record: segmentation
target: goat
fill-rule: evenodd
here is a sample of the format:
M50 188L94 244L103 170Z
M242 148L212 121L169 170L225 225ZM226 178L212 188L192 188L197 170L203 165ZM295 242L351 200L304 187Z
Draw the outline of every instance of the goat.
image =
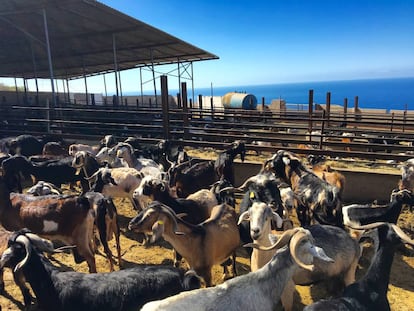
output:
M205 188L209 188L213 183L222 178L227 180L234 185L234 173L233 162L236 156L240 154L242 161L244 161L246 151L244 142L240 141L236 141L230 145L228 149L220 153L215 161L206 161L194 164L190 167L185 169L179 173L176 174L175 179L175 184L176 192L178 197L186 197L190 194L198 190Z
M24 275L19 271L17 272L13 272L13 277L16 284L19 288L21 290L25 307L28 308L31 303L32 299L30 292L25 283ZM0 228L0 255L8 248L8 239L12 236L13 232ZM3 275L4 269L0 264L0 292L3 293L5 289L4 278L3 280Z
M100 148L105 147L111 148L115 146L118 142L118 141L114 135L105 135L100 141Z
M141 311L176 311L183 310L206 311L234 311L238 310L249 311L261 311L274 310L286 284L291 278L295 270L298 266L308 270L312 270L314 257L329 262L333 260L327 256L322 249L314 245L310 232L302 228L297 228L286 231L277 242L269 248L280 248L273 257L271 261L260 269L256 271L234 278L214 287L195 290L189 292L176 295L163 300L155 301L145 304ZM259 247L252 243L252 247Z
M391 199L389 204L373 206L369 204L367 205L354 204L343 206L342 211L344 225L352 227L355 226L365 225L376 222L380 222L397 223L403 205L414 206L414 197L411 191L405 189L403 190L394 190L391 195Z
M96 155L100 149L102 147L100 146L93 146L85 144L71 144L69 147L68 154L72 156L74 156L76 152L81 151L86 151L94 155Z
M344 175L334 170L328 165L323 163L325 160L325 156L319 156L309 155L307 159L311 165L311 169L313 173L323 180L327 181L330 184L340 189L338 193L341 198L344 192L345 184L345 179Z
M88 274L76 272L60 272L40 251L55 252L52 243L30 233L18 232L9 239L9 247L3 254L0 260L0 267L7 265L13 267L15 271L21 271L30 284L37 298L38 303L42 310L48 311L62 310L60 311L85 310L95 311L100 310L137 310L147 302L156 299L161 299L178 293L184 290L200 288L200 280L192 271L186 272L172 267L143 265L114 272L106 273Z
M398 188L401 190L406 189L412 191L414 191L414 159L409 159L406 161L400 166L401 172L401 180L399 181Z
M211 213L211 209L218 204L218 202L215 196L211 191L204 189L198 191L190 195L186 198L176 198L171 195L167 182L153 177L154 176L145 176L142 180L140 185L134 192L133 196L143 207L142 202L158 201L168 206L177 214L183 214L182 219L192 224L197 224L202 222L209 218ZM180 254L174 251L174 265L178 266L182 258Z
M167 206L159 202L155 201L130 221L128 228L133 231L148 233L153 232L153 242L162 236L173 246L175 250L185 258L189 264L190 268L195 270L197 274L204 278L207 286L211 286L211 269L213 265L223 263L235 250L239 245L240 240L236 222L234 209L224 204L218 205L213 209L210 218L197 225L192 225L177 217L175 212ZM184 233L184 235L177 235L177 232Z
M233 191L244 192L243 198L240 204L240 214L248 215L248 211L251 206L256 203L263 203L270 208L272 212L276 212L280 218L282 218L288 221L288 216L284 208L281 198L278 186L278 182L274 176L274 175L268 172L263 172L249 178L239 187L234 189ZM250 235L250 223L244 222L239 224L240 235L243 243L248 243L252 241ZM281 223L279 227L284 226ZM246 250L250 253L250 250Z
M38 181L35 185L29 188L26 192L28 194L36 196L51 195L51 194L60 195L62 194L62 190L51 183L46 182L42 181Z
M16 185L20 193L22 188L20 180L17 176L23 175L24 177L33 176L34 183L40 180L52 183L58 187L59 187L64 183L73 183L82 180L82 176L76 174L76 169L71 166L72 161L72 157L67 157L56 160L50 160L37 163L33 163L23 156L13 156L3 161L2 166L4 173L5 179L11 189ZM17 180L17 185L13 184L12 180Z
M128 167L134 168L143 173L143 175L151 175L155 177L161 177L163 174L163 172L159 165L152 159L138 158L134 155L133 147L126 143L119 143L113 147L113 151L109 151L109 153L113 152L119 158L127 163Z
M265 169L269 169L279 178L290 185L296 196L296 210L301 226L308 226L314 221L323 224L329 224L343 227L342 218L342 204L338 188L333 186L326 181L321 179L312 172L304 167L298 157L292 153L284 150L279 150L273 157L267 160L262 167Z
M355 273L360 256L360 248L358 242L350 237L346 231L337 227L326 225L313 225L307 228L313 236L315 245L324 249L327 255L335 261L334 263L328 263L315 260L314 265L315 267L311 272L298 267L293 276L292 280L287 283L281 299L285 310L288 311L292 310L294 289L294 285L307 285L334 278L338 278L346 286L355 281ZM244 220L249 220L251 231L250 230L251 237L256 244L266 247L271 245L269 238L271 231L271 221L273 217L271 209L263 203L259 204L256 203L251 206L248 211L239 216L239 223ZM265 251L257 249L253 249L251 256L251 271L256 271L270 261L275 251ZM276 214L280 222L283 220Z
M68 152L65 148L60 142L49 142L43 145L42 154L44 156L55 156L60 157L65 156Z
M314 303L304 308L304 311L315 311L330 310L347 311L390 310L390 308L387 296L390 272L395 251L399 247L404 243L414 246L414 240L410 239L401 229L394 224L390 224L382 222L378 222L363 226L351 227L357 230L366 230L375 229L364 236L373 238L376 251L367 272L363 278L356 282L346 287L341 297L329 299L324 299Z
M139 172L135 169L126 167L109 169L110 168L102 167L87 179L92 182L91 191L99 192L103 194L104 196L112 198L119 197L124 198L128 198L134 208L138 210L142 208L134 201L133 196L134 190L140 185L141 181L144 176Z
M92 154L86 151L77 151L74 155L71 166L76 169L76 174L81 176L81 180L82 194L90 190L90 185L87 179L97 172L101 166Z
M96 155L95 157L98 162L103 165L104 164L109 165L110 168L124 167L128 167L127 163L126 163L111 153L110 152L112 148L106 147L102 147Z
M23 194L11 193L1 177L0 180L0 221L3 227L7 230L18 230L25 227L43 236L57 239L68 245L76 245L77 249L74 249L75 260L78 264L85 258L88 264L89 272L96 272L96 268L95 259L91 247L91 242L93 233L94 215L87 198L74 196L45 196L39 197Z
M7 141L6 144L8 151L11 155L21 155L27 157L33 155L38 155L42 153L43 143L37 138L31 135L20 135Z
M190 195L186 198L176 198L171 195L167 182L152 176L145 176L142 180L140 185L135 190L133 194L133 198L140 201L143 201L143 196L148 196L148 201L158 201L170 207L175 213L179 214L184 213L183 219L188 222L195 224L200 223L205 220L210 216L212 207L218 204L218 202L214 194L210 191L206 189L203 189Z
M101 242L108 260L110 271L114 271L113 261L113 257L112 252L109 247L108 242L115 236L118 263L120 267L121 265L120 232L120 229L118 221L118 215L117 210L111 198L106 197L100 193L90 191L85 193L85 197L89 200L91 206L95 212L95 226L99 234L99 239Z
M108 245L108 241L112 239L113 235L115 235L118 259L119 266L121 263L120 236L120 230L118 222L117 210L113 203L112 199L104 197L101 193L95 192L86 192L85 194L94 210L95 222L95 226L99 234L99 239L101 242L108 259L110 267L110 271L114 270L112 257L112 253ZM40 196L53 194L58 195L62 194L62 192L52 184L39 181L36 185L27 190L27 193L36 196Z

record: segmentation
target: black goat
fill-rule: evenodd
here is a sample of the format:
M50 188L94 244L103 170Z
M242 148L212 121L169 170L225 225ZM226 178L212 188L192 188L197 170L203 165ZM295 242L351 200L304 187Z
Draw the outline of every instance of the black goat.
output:
M228 180L231 184L235 185L234 176L234 171L233 162L236 156L240 154L241 160L244 161L246 150L244 141L235 141L228 149L220 153L215 161L210 161L197 163L179 173L175 177L175 182L176 192L178 197L186 197L197 190L209 188L214 183L222 178Z
M364 225L376 222L380 222L397 223L403 205L409 205L410 207L414 205L414 197L411 191L403 189L405 190L393 191L391 195L391 199L389 204L376 206L355 204L344 206L342 210L344 224L348 226L357 226Z
M76 272L61 272L42 255L41 251L54 252L53 246L50 242L30 233L24 231L15 233L9 240L9 248L3 253L0 263L0 267L7 266L12 267L17 271L21 270L35 293L39 306L44 310L58 310L62 311L77 310L137 310L147 302L168 297L184 290L200 288L200 279L192 272L185 273L177 268L162 266L153 266L145 265L109 273L102 273L88 274Z
M327 310L338 311L360 311L379 310L383 311L390 310L387 294L391 267L393 260L395 250L403 243L414 245L414 240L411 240L400 228L393 224L383 223L374 223L369 225L352 228L355 229L376 229L367 235L373 238L376 251L366 275L360 280L346 287L342 297L333 299L323 300L317 302L304 308L304 311L323 311Z

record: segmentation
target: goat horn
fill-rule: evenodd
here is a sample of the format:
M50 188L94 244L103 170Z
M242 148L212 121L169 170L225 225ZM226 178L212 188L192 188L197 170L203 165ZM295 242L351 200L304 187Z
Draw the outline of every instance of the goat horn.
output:
M414 246L414 240L412 239L406 234L396 225L395 224L391 224L391 225L395 232L404 242L409 244L413 246Z
M302 262L299 258L298 253L299 246L304 239L309 239L310 236L309 231L305 230L301 229L303 230L298 231L292 238L290 242L290 249L291 255L294 260L298 265L300 267L306 270L312 271L315 265L311 264L306 264Z
M239 191L245 191L248 186L252 183L256 182L258 178L256 174L255 176L253 176L247 179L242 185L235 189L241 190ZM225 187L223 190L226 189Z
M54 247L52 242L46 239L42 238L37 235L33 233L28 232L24 234L39 250L49 252L51 253L54 252Z
M31 247L29 238L24 235L19 235L16 239L15 241L23 244L25 248L26 252L26 256L15 266L14 271L15 272L19 271L22 267L24 267L28 260L30 256L32 251L32 247Z
M55 253L60 253L64 252L64 251L69 249L70 250L76 248L76 245L67 245L69 246L64 246L57 248L52 251Z
M166 205L161 203L159 206L163 212L164 211L168 216L170 216L173 222L173 230L175 234L179 235L183 235L185 233L178 231L178 228L177 217L175 213L170 207Z
M355 226L348 226L352 229L357 230L367 230L376 228L382 226L380 225L389 224L385 222L374 222L376 223L365 224L367 225Z
M303 228L295 228L287 230L283 233L281 237L277 240L277 242L270 246L266 247L253 243L249 243L243 246L246 247L252 247L257 249L266 251L271 250L276 248L280 248L286 245L290 240L294 234L300 230L303 230Z

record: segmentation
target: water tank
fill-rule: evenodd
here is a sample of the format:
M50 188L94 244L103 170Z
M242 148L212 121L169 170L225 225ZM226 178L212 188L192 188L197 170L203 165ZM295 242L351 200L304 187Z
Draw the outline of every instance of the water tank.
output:
M222 103L224 108L238 109L255 110L257 106L257 99L254 95L250 94L233 92L232 92L225 94L222 98Z

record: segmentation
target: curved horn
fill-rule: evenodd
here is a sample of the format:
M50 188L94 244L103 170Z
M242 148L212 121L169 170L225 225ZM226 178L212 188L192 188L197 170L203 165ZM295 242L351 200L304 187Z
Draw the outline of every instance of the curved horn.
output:
M173 232L178 235L182 235L185 233L178 231L178 226L176 213L168 206L164 204L161 203L157 206L159 206L159 208L171 218L173 222Z
M310 236L309 231L305 230L302 229L293 236L290 242L290 249L291 255L294 260L298 266L304 269L309 271L313 270L314 266L313 264L306 264L299 259L298 253L299 247L302 241L306 239L309 239Z
M96 172L89 177L85 177L87 176L83 177L88 181L92 180L92 179L96 178L97 175L102 172L101 169L98 169Z
M414 246L414 240L412 239L406 234L396 225L395 224L391 224L391 225L395 232L401 239L402 240L406 243L411 245Z
M366 230L373 229L385 224L389 224L385 222L374 222L376 223L365 224L367 225L355 226L347 226L350 227L351 229L358 230Z
M242 185L235 189L238 189L242 191L245 191L249 185L257 181L259 176L255 175L251 177L246 180Z
M26 256L15 266L14 271L15 272L19 271L22 267L24 267L30 257L32 251L32 247L31 247L29 238L24 235L20 235L16 238L15 242L18 242L24 245L26 252Z
M294 228L284 232L277 242L270 246L266 247L253 243L249 243L243 246L246 247L252 247L257 249L266 251L271 250L276 248L280 248L286 245L290 240L294 234L300 230L303 230L303 228Z
M52 253L55 251L54 246L52 242L46 239L42 238L37 235L33 233L28 232L24 234L40 251L44 251Z

